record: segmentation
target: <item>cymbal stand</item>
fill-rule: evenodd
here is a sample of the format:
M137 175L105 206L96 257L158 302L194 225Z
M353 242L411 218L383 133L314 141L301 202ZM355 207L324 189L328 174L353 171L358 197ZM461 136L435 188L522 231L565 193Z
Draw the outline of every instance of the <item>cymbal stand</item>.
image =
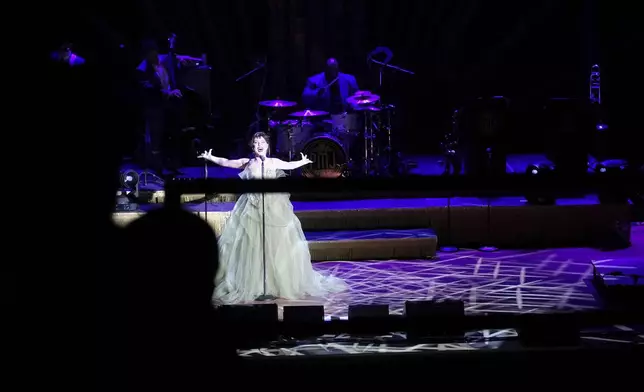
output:
M294 128L291 124L288 129L289 149L289 161L292 161L295 154L294 155L293 136ZM298 124L301 131L303 128L303 123L304 119L305 118L301 117L298 120Z
M271 123L273 111L268 109L266 118L267 124L267 133L269 134L273 133L270 131L272 130Z
M380 131L385 131L386 139L385 153L386 155L385 160L384 169L387 173L390 170L392 162L392 157L393 151L391 137L392 126L391 125L391 119L393 107L392 105L382 105L380 120ZM384 121L382 114L384 111Z
M370 124L371 119L370 117L370 113L368 110L364 110L364 166L363 170L365 175L368 176L373 166L374 160L374 143L375 135L372 124Z

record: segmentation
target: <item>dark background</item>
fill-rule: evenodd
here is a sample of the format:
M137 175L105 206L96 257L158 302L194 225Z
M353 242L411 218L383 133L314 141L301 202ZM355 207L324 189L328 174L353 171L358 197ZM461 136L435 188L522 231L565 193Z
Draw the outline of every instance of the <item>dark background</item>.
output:
M212 67L213 109L220 117L214 132L221 141L245 135L259 99L281 98L298 101L306 78L322 70L325 59L330 56L338 58L343 71L356 75L360 88L377 91L378 69L367 65L367 54L377 46L387 46L395 53L391 63L416 72L415 76L385 72L382 100L399 105L397 133L401 150L412 153L435 152L440 136L448 129L452 110L471 98L483 95L505 95L517 102L530 102L534 106L546 97L588 97L588 73L593 62L602 66L602 94L612 130L620 138L637 134L639 110L635 98L642 87L634 49L641 44L642 32L635 11L594 0L545 0L533 2L465 0L378 0L226 0L220 1L198 0L169 1L131 0L96 6L87 21L68 29L67 34L76 44L76 51L98 61L111 62L125 70L133 69L141 59L140 40L154 37L162 45L171 31L179 35L178 52L199 56L205 52ZM539 131L529 117L524 124L513 131L516 150L530 150ZM265 58L267 62L267 73L259 72L239 83L233 81ZM259 96L264 75L266 79L263 94Z

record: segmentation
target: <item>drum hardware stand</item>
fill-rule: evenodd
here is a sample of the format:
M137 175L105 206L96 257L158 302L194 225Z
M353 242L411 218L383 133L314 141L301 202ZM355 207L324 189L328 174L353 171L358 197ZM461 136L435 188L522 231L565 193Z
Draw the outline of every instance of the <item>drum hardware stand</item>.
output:
M287 131L288 135L289 150L288 153L289 161L292 161L293 159L294 154L293 141L293 128L291 125Z
M266 82L267 74L266 59L265 57L264 61L257 61L255 68L238 77L234 82L239 82L245 79L251 75L262 69L266 69L263 73L262 80L259 90L258 95L258 103L256 108L255 117L256 121L248 128L251 129L252 125L257 124L257 131L261 131L260 126L260 107L259 103L262 99Z
M364 173L367 177L371 171L374 161L374 143L375 135L373 131L373 127L370 123L371 120L369 114L370 114L366 109L364 112L364 121L365 119L364 130Z
M164 179L159 176L146 169L147 170L142 171L139 175L143 177L143 185L146 186L148 185L148 180L147 182L148 175L151 176L159 181L161 184L162 186L164 183Z
M289 150L289 161L292 161L294 156L293 139L293 128L295 128L291 125L288 130ZM298 124L301 131L303 128L303 124L304 120L303 116L298 119Z
M380 66L379 77L379 83L380 89L382 89L383 77L383 72L384 68L390 69L394 71L397 71L411 75L415 75L415 73L409 70L396 66L375 60L370 56L368 60L375 64ZM379 92L382 93L382 91Z
M404 73L410 75L416 75L413 71L409 70L390 64L388 64L394 54L387 48L376 48L376 50L369 54L368 61L373 63L379 66L379 94L383 94L383 78L384 70L387 69ZM391 166L393 150L392 151L391 136L391 119L390 114L387 114L387 124L385 128L387 132L387 146L385 149L387 153L386 170L389 170ZM378 61L373 58L374 55L379 53L385 53L387 57L384 61ZM392 108L392 105L384 105L381 107L388 109Z
M382 105L382 109L380 113L382 113L382 111L386 111L385 116L385 121L382 120L382 114L380 120L380 126L378 131L384 130L386 134L386 145L384 150L386 154L385 163L383 168L385 172L389 173L392 165L393 156L393 150L391 138L391 133L392 129L391 122L391 113L390 109L394 106L386 104L388 105Z
M160 174L160 175L155 174L154 172L149 169L148 154L148 152L146 152L146 163L143 170L139 173L139 177L143 177L143 185L146 186L148 185L148 176L152 176L153 179L158 180L158 181L162 186L165 182L165 180L161 177L163 174L162 170ZM145 149L149 148L148 144L148 140L145 141L146 144ZM147 140L147 135L146 138Z
M267 122L267 133L272 134L271 120L272 118L272 110L269 110L268 109L266 118Z

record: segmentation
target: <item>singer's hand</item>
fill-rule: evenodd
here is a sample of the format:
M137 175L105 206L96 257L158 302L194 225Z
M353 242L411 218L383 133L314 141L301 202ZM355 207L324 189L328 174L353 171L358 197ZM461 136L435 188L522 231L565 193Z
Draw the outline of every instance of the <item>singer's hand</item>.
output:
M313 163L310 159L306 158L308 157L302 153L301 154L301 160L303 164L308 164Z
M198 155L198 158L202 158L208 160L212 160L213 157L211 153L212 149L210 149L208 150L203 152L202 154Z

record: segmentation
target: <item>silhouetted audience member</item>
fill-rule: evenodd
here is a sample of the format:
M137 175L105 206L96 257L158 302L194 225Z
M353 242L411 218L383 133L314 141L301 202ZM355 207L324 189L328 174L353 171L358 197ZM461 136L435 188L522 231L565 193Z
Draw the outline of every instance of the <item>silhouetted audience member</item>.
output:
M121 310L125 303L125 274L117 245L122 244L121 230L114 226L111 216L115 203L115 196L121 159L119 145L122 130L121 102L113 99L112 94L105 88L113 77L108 66L100 67L90 59L81 67L70 67L66 64L46 58L43 71L43 83L39 88L39 99L47 103L43 109L49 112L39 117L47 124L29 135L38 138L29 142L43 147L41 153L47 155L46 163L39 163L42 168L38 174L40 183L45 183L43 176L61 192L48 192L47 205L62 207L49 210L47 217L39 227L44 236L32 245L46 250L52 258L66 260L54 267L61 277L50 279L56 283L55 291L47 301L55 305L54 318L77 326L72 330L77 339L83 331L93 336L97 351L97 386L103 390L118 390L119 384L115 370L118 363L125 360L124 329L120 327L125 319ZM89 228L96 229L93 251L79 243L79 239L87 237ZM72 332L68 327L61 331L56 331L57 341L68 343L62 334ZM82 328L88 321L96 324L96 328L89 330ZM41 52L44 58L52 47L48 47Z
M128 276L128 383L131 388L154 390L202 390L213 388L213 374L222 370L221 363L230 363L234 358L234 352L222 346L227 339L220 335L211 301L215 273L218 267L218 254L215 233L203 219L192 213L182 210L163 209L150 212L125 228L126 244L123 251L126 256Z
M46 151L56 162L47 166L69 192L60 192L65 199L84 211L92 211L93 215L65 213L68 219L95 220L98 231L95 253L89 253L76 243L79 237L73 231L86 231L90 225L78 222L67 230L62 228L51 232L50 238L67 238L59 245L69 262L73 256L80 256L86 267L95 267L98 368L97 386L99 390L181 390L212 389L213 373L222 370L219 353L235 354L213 343L219 337L211 299L218 256L215 234L201 218L188 212L163 210L150 213L123 230L114 226L110 217L114 210L123 136L131 123L131 112L122 99L121 86L128 84L118 80L128 76L108 63L91 56L82 67L69 67L66 63L49 60L45 75L45 97L52 112L49 125L57 131L45 133L45 137L55 136L61 149ZM72 285L58 285L80 301L90 298L78 286L92 281L77 270L78 276L69 277ZM80 189L92 189L91 208L83 208L83 199L74 196L76 187ZM57 225L73 223L54 218ZM68 317L59 310L57 317L61 319ZM87 316L94 320L93 314L83 315L77 313L74 317ZM92 175L78 171L85 167ZM62 174L60 167L70 169ZM42 143L49 147L54 143Z

